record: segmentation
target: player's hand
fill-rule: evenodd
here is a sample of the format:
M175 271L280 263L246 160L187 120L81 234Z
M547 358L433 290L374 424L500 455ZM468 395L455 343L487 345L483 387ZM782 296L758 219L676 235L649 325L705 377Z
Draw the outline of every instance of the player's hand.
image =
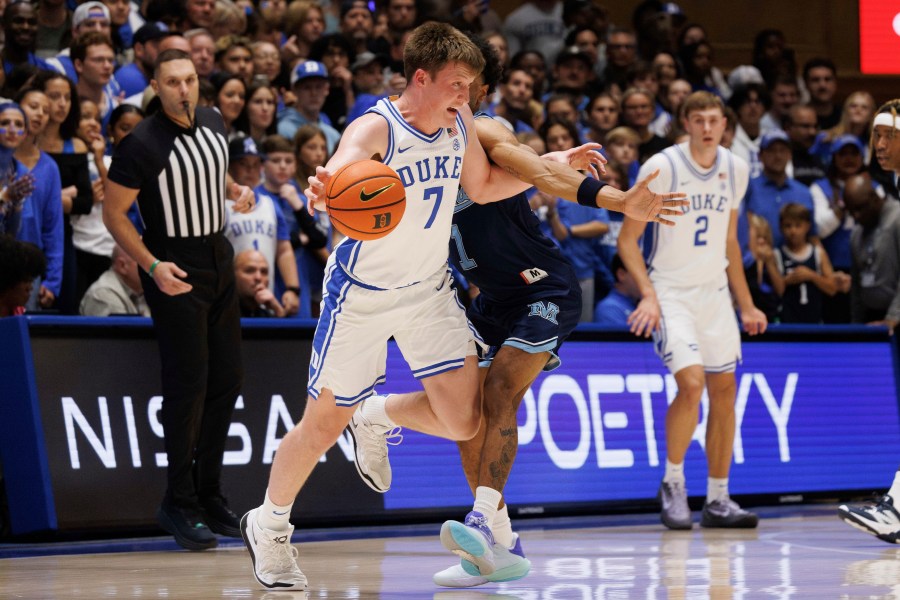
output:
M627 321L630 332L639 337L644 337L649 338L659 325L660 319L660 310L658 301L655 296L649 296L642 299L636 308L629 316Z
M193 288L190 284L183 280L187 277L187 273L181 269L173 262L160 262L153 270L152 277L158 288L168 295L173 296L190 292Z
M623 201L623 213L630 218L640 221L649 222L657 222L665 225L674 226L675 222L662 217L671 217L680 216L684 214L680 208L689 205L685 193L681 192L658 194L649 190L649 184L660 174L658 169L639 182L626 192Z
M765 332L767 328L768 322L766 315L759 309L754 306L749 309L741 311L741 319L744 330L751 336L761 334Z
M232 183L232 197L236 199L232 208L233 211L238 213L245 214L251 212L255 207L255 195L252 189L246 186L241 186L236 183Z
M316 168L316 175L308 177L309 187L306 192L309 214L314 215L314 210L325 210L326 185L330 181L331 173L324 167L320 166Z
M599 151L602 146L600 144L591 142L565 151L548 153L541 158L552 160L566 164L579 171L587 171L596 178L606 174L605 165L608 161Z

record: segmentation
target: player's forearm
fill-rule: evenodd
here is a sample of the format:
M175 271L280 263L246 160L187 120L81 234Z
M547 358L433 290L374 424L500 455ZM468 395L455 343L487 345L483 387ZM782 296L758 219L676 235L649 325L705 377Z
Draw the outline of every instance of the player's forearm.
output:
M577 203L577 191L585 176L569 166L556 162L545 160L535 154L523 151L519 148L518 144L506 143L500 143L491 148L489 155L492 161L501 167L510 175L550 195L568 200Z
M726 274L732 294L739 308L742 312L746 312L756 307L753 303L743 266L742 258L739 246L736 238L729 238L727 245L727 255L728 265L726 269Z

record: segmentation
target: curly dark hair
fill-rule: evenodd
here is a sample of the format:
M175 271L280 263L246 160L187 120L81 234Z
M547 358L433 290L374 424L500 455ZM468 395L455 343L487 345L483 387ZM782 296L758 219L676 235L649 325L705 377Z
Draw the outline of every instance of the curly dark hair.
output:
M484 80L484 84L488 86L488 95L493 94L497 85L500 81L503 73L503 66L500 62L500 58L493 46L488 43L481 35L468 31L463 32L475 45L481 53L485 61L485 66L481 74Z
M4 293L23 282L34 280L37 276L44 276L46 269L46 259L42 251L36 246L28 242L19 241L13 235L0 235L0 293Z

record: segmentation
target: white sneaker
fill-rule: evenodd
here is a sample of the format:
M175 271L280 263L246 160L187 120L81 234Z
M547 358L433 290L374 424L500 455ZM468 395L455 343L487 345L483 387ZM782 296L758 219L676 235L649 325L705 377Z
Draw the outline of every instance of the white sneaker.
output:
M246 546L250 553L256 579L264 586L271 589L308 591L308 581L296 562L298 552L290 543L293 525L283 532L264 529L259 526L257 520L258 507L248 512L241 518L240 529Z
M880 498L876 504L865 505L860 507L853 507L845 505L841 505L838 510L839 517L848 524L860 530L875 536L884 541L890 543L900 544L900 514L895 507L893 498L886 494Z
M523 578L529 573L531 564L524 554L518 534L514 534L514 544L510 549L495 543L493 547L495 570L490 576L483 576L476 565L464 558L460 563L435 574L433 578L434 583L441 586L459 588L476 586L491 582L504 582L517 580Z
M482 513L475 511L470 511L467 515L464 523L450 520L445 522L441 527L440 538L442 545L449 551L474 564L480 574L487 576L491 575L495 569L494 553L493 549L496 544L486 519Z
M354 442L355 462L358 473L365 483L376 492L383 493L387 492L390 488L392 480L392 471L388 456L388 445L397 445L402 441L401 428L382 425L374 423L365 416L365 406L367 401L363 401L353 415L349 425L349 431Z

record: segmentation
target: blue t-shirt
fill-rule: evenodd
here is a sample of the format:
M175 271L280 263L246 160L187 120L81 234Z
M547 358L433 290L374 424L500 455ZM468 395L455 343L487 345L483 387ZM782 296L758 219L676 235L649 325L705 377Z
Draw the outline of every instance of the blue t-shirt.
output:
M627 319L635 307L634 301L614 288L597 304L594 313L594 322L601 325L626 327L628 324Z
M780 229L779 213L783 206L790 203L799 204L809 209L812 217L812 224L810 235L816 236L813 201L809 188L793 179L787 178L783 185L779 186L765 175L765 173L750 179L747 191L739 212L738 237L745 265L749 263L749 221L747 217L747 211L765 218L772 230L774 248L780 247L784 242Z
M129 97L143 92L150 83L146 77L133 62L122 67L115 72L114 78L121 90L125 92L125 96Z
M579 280L587 279L593 276L595 271L604 268L601 255L600 236L596 238L581 238L570 235L565 239L560 241L560 246L563 254L572 264ZM557 208L560 220L569 230L574 226L596 221L609 224L609 215L605 208L593 208L558 199Z

